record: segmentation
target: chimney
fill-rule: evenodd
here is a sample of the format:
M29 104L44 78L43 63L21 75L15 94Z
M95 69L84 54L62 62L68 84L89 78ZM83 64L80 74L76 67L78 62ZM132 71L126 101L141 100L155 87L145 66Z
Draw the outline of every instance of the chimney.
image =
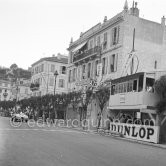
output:
M137 7L138 3L133 1L132 9L131 7L130 10L130 14L134 16L139 17L139 9Z
M125 11L128 11L128 4L127 0L126 0L123 8Z
M73 37L71 37L70 45L71 44L73 43Z
M107 22L107 16L105 16L103 21L104 23Z
M164 26L165 26L165 19L166 19L164 15L161 19L161 25Z

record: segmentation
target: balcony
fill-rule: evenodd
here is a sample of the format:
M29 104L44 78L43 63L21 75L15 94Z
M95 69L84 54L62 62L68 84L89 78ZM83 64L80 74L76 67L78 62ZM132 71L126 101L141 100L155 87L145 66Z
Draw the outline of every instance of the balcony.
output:
M31 83L30 87L31 91L34 91L39 90L40 84L38 83Z
M139 92L137 92L121 93L113 95L110 96L109 103L109 109L126 110L131 110L138 109L136 110L145 109L156 107L155 106L160 99L158 95L157 94L143 91Z
M98 46L95 47L91 49L87 50L86 50L80 53L81 52L74 54L73 61L74 63L86 58L98 53L100 51L100 47Z

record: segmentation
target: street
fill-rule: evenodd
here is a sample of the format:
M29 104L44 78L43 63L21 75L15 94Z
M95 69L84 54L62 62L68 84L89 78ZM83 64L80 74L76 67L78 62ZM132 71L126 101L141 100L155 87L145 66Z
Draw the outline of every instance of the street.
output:
M76 131L77 130L54 127L45 127L41 128L37 127L30 127L25 123L19 127L13 127L10 125L9 118L0 117L0 166L166 166L166 150L149 146L144 145L117 139L111 137L107 137L96 134Z

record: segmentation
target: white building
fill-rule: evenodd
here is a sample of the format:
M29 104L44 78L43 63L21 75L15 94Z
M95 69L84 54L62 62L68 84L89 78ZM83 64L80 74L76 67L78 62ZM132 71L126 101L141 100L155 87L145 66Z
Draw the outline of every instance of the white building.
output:
M35 88L33 88L32 96L37 96L49 94L54 94L54 87L55 89L55 93L66 93L67 91L67 70L66 72L68 61L68 57L60 54L59 54L56 56L42 58L38 61L32 64L32 68L31 69L32 73L31 82L31 88L32 86L32 85L36 84L39 86ZM56 81L56 88L55 85L55 78L54 74L56 70L58 73L58 75Z
M28 98L31 96L31 92L30 87L31 81L30 79L26 80L28 79L19 79L18 83L17 81L17 86L15 83L12 87L12 99L16 99L17 101Z
M11 99L11 82L6 80L0 80L0 101L2 101L6 100L7 101Z

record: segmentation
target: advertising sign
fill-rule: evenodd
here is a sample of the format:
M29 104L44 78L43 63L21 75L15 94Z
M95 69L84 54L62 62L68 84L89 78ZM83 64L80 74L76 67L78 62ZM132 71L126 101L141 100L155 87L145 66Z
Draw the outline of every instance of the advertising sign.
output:
M159 141L159 128L158 126L140 125L131 124L121 123L110 123L110 128L111 132L116 132L121 133L124 137L134 139L143 141L150 142L158 143Z

